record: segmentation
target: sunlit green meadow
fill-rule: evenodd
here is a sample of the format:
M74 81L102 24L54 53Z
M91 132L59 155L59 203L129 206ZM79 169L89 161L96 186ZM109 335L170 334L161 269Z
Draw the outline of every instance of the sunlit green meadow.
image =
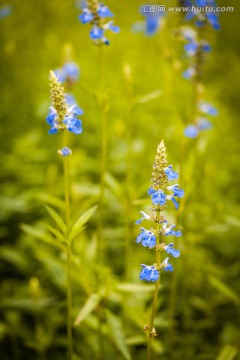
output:
M132 25L143 19L139 11L141 1L132 0L127 2L105 1L115 15L114 21L122 28L120 34L109 34L110 46L103 46L101 67L98 47L93 45L89 37L89 27L80 23L78 16L81 11L74 1L46 0L23 1L13 0L7 3L13 7L11 13L0 20L1 56L1 87L0 108L1 124L0 173L1 181L0 204L0 271L1 275L0 322L0 360L67 360L66 305L66 252L45 225L55 225L45 206L49 206L64 218L64 202L62 160L56 151L61 148L61 136L48 134L49 128L45 120L50 105L49 88L49 71L61 67L68 56L80 66L80 78L70 89L83 111L83 133L79 135L70 134L69 141L73 154L70 158L70 202L73 222L88 209L99 204L101 157L101 112L99 100L105 105L108 137L108 148L103 205L103 237L99 254L98 233L98 208L72 243L73 347L75 360L146 360L146 333L143 328L149 322L154 284L139 280L140 264L153 264L154 252L135 243L140 228L135 224L141 210L146 211L152 206L147 191L150 185L153 161L158 144L163 138L167 148L168 160L180 174L179 183L186 192L177 212L169 205L168 216L170 223L176 223L183 235L174 241L182 256L172 260L175 272L162 274L155 326L158 335L153 342L153 359L166 360L240 360L240 317L239 176L240 131L239 126L240 94L239 5L238 0L230 0L235 12L220 14L221 29L206 34L213 50L206 56L202 81L204 98L218 109L219 114L211 119L213 128L203 132L194 140L183 136L184 128L192 122L193 83L181 77L189 62L183 55L183 42L178 35L180 26L187 25L183 15L175 13L166 14L159 32L152 37L133 31ZM172 0L159 2L175 4Z

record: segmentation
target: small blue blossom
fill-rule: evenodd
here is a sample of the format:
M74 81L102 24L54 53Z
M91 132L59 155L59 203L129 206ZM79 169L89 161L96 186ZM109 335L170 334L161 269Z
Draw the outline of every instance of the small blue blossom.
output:
M143 14L145 17L145 31L146 35L151 36L155 35L161 25L161 13L152 13L148 12L150 13L143 13Z
M156 246L156 238L152 232L143 228L140 228L142 232L139 234L136 240L137 243L139 243L141 242L144 247L147 247L152 248Z
M174 205L177 210L179 206L177 201L176 201L175 197L179 197L180 198L184 196L184 192L183 189L179 189L179 185L174 185L166 188L169 190L174 192L173 193L172 195L167 195L167 200L171 200L174 204Z
M189 79L194 77L196 75L196 71L195 68L191 67L189 68L182 73L182 75L185 79Z
M202 131L207 130L212 128L212 123L208 120L202 117L203 118L200 118L198 122L199 130Z
M174 248L174 243L170 243L169 245L166 245L163 247L166 252L171 255L175 258L178 258L180 255L180 251L175 249Z
M149 281L156 282L159 278L159 273L157 269L156 269L154 265L150 266L144 265L146 264L141 264L142 268L139 278L142 280L147 280L145 281L151 282Z
M168 167L164 169L164 171L168 178L168 180L176 180L178 178L178 174L173 170L172 171L172 167L174 166L170 165Z
M50 107L50 111L47 117L46 116L46 121L51 127L49 131L47 132L50 134L55 134L59 131L58 130L57 113L55 109L52 107Z
M114 16L112 12L109 9L109 8L101 3L100 3L98 7L97 12L99 16L99 17L103 18L107 18L111 17L110 18Z
M184 49L187 55L187 56L191 57L195 55L198 49L198 45L199 46L197 42L192 40L189 43L185 44Z
M155 190L152 188L150 188L148 192L149 195L151 196L153 204L155 205L159 205L161 206L165 205L166 201L166 196L162 190Z
M180 237L182 235L181 231L176 231L172 229L175 228L175 224L171 225L168 229L167 226L167 220L164 220L164 224L162 228L163 233L165 236L170 235L177 236L175 237Z
M166 188L170 191L173 191L173 196L179 197L180 198L184 196L184 191L183 189L179 189L179 185L178 184L174 184L176 185L173 185Z
M203 114L207 114L212 116L216 116L218 113L217 109L210 104L211 103L201 102L199 105L199 109Z
M110 30L115 33L119 33L120 32L120 28L118 26L114 25L114 22L113 21L109 21L109 22L103 25L103 29L106 30Z
M68 156L72 154L72 150L70 148L66 147L65 147L60 150L58 150L58 153L64 157Z
M161 265L162 269L165 271L170 271L172 272L174 270L172 265L168 263L169 259L169 257L165 258L165 259Z
M82 11L84 12L78 16L80 17L78 17L79 19L82 23L82 24L91 23L89 22L93 21L94 17L93 15L88 8L84 8Z
M12 10L12 7L9 5L4 5L0 7L0 19L2 19L10 15Z
M184 130L184 135L189 138L196 138L198 136L199 130L197 126L195 125L191 125L187 126Z
M143 215L143 217L135 222L135 224L139 224L144 220L150 220L151 219L150 215L149 215L142 211L139 212Z

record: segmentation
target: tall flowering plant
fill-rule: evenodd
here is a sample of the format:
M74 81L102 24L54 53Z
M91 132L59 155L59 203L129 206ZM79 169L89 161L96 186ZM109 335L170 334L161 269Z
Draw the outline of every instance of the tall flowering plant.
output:
M151 198L152 202L151 212L148 214L142 211L141 210L142 218L136 221L136 224L140 224L143 221L148 221L151 225L150 229L140 228L141 231L136 240L137 243L141 243L145 247L155 250L156 255L155 262L151 265L141 264L142 268L140 274L140 279L150 282L155 282L155 287L150 324L145 328L148 334L148 360L151 359L151 345L153 337L157 335L154 326L154 320L156 311L160 280L160 275L162 271L173 271L173 267L169 262L169 255L176 258L180 257L180 251L174 248L174 243L166 243L166 237L173 236L177 237L181 236L181 232L176 230L174 224L169 226L165 215L165 211L167 208L167 202L172 201L176 209L178 209L178 204L177 199L184 196L184 191L180 188L178 184L170 185L169 183L178 179L178 174L172 169L172 165L167 164L165 143L162 140L158 147L153 167L152 178L152 184L148 192ZM167 255L162 259L162 253Z

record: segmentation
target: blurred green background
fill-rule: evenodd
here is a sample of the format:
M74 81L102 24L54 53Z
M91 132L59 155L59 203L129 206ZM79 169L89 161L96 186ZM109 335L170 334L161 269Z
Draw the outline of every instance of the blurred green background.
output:
M214 127L196 139L186 139L183 135L183 128L191 122L192 100L192 82L181 78L188 62L183 55L183 44L177 35L179 27L187 24L182 15L174 13L165 15L164 24L154 37L132 31L132 24L143 19L139 13L140 1L119 2L108 0L107 4L115 15L115 21L121 28L120 34L109 34L111 44L103 50L104 72L104 95L109 106L108 121L109 143L108 172L106 178L104 244L104 264L100 267L96 262L96 216L91 219L83 233L74 243L72 284L73 288L74 320L82 308L82 321L74 329L74 343L75 359L146 359L146 335L142 327L149 322L153 285L139 281L140 263L153 263L154 253L134 243L139 230L134 224L141 210L148 209L147 190L150 184L152 165L158 143L164 139L168 152L168 160L180 173L180 183L186 193L178 214L170 207L168 213L169 222L176 222L184 235L175 244L181 251L181 257L173 262L176 271L162 275L156 324L158 336L154 341L155 359L218 360L240 359L240 306L239 188L239 130L240 94L239 0L217 2L223 6L235 6L234 13L220 13L221 30L208 32L208 37L213 49L206 59L203 78L204 99L217 107L219 115L212 120ZM77 216L98 202L101 117L96 101L99 90L99 51L89 40L89 27L79 23L80 8L74 1L54 0L13 0L8 2L12 12L0 20L1 55L0 140L1 191L0 196L0 253L1 293L0 338L1 360L17 359L66 359L65 256L42 224L51 222L44 207L47 203L62 212L63 208L62 165L57 153L60 146L60 135L50 136L45 119L50 104L48 78L49 70L61 67L64 63L67 49L71 48L71 57L80 67L80 79L71 90L83 110L83 135L71 136L71 147L74 153L70 161L72 213ZM157 3L174 5L172 0Z

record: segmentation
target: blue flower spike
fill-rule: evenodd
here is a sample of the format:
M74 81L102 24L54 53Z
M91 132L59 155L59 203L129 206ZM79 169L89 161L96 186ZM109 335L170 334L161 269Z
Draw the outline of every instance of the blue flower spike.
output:
M158 146L153 167L152 178L152 183L148 191L148 193L151 198L151 212L150 214L140 211L142 217L135 222L140 225L142 221L146 220L152 223L152 228L148 230L142 227L140 228L141 232L136 239L136 243L140 244L145 248L156 251L156 262L152 265L148 265L142 264L142 269L140 273L140 279L143 280L155 282L159 280L161 270L173 272L173 267L169 262L169 257L166 257L161 264L159 252L163 252L163 250L174 258L178 258L180 255L180 251L174 248L174 243L170 243L168 244L164 241L167 236L174 236L177 238L182 235L181 231L175 229L175 223L169 226L167 221L161 212L167 210L166 200L172 200L177 210L178 204L175 198L182 198L184 195L184 191L180 188L178 184L170 185L168 183L178 178L178 174L173 170L173 166L167 164L166 153L166 148L163 140ZM172 194L166 195L166 194L169 190Z
M82 6L82 13L78 17L82 24L90 23L91 27L90 34L90 39L93 40L94 44L99 45L106 44L104 45L109 45L109 41L105 35L105 31L109 30L115 33L120 33L120 28L114 24L113 20L109 21L107 20L112 17L113 19L114 15L106 5L95 0L89 0Z
M67 102L66 95L63 88L60 83L60 82L55 73L51 71L50 74L50 88L52 103L48 116L46 117L46 121L50 127L49 134L55 134L62 130L66 129L71 132L77 135L82 133L82 121L78 117L83 114L83 110L75 104L69 106Z

